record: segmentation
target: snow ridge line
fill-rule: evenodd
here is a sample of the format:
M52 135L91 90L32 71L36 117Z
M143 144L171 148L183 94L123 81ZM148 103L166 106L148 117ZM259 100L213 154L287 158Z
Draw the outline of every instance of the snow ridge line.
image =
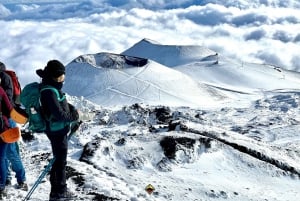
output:
M182 130L186 132L188 132L201 135L218 141L231 147L241 152L249 155L257 159L265 162L275 166L280 169L284 171L287 171L298 176L300 179L300 170L299 170L294 167L293 167L286 163L284 163L274 158L270 157L263 153L256 150L250 148L246 146L231 142L228 141L224 139L218 137L206 131L201 131L190 128L189 129L186 125Z

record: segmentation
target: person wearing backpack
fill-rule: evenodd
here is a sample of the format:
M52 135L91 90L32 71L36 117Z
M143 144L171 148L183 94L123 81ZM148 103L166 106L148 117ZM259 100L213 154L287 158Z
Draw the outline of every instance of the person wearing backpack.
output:
M6 93L11 103L14 103L13 98L13 88L12 81L10 77L6 72L5 74L6 68L6 67L4 63L2 62L0 62L0 72L1 86Z
M19 151L18 142L13 142L15 143L9 143L7 146L7 167L7 171L8 171L6 184L11 186L11 176L10 167L15 172L17 180L17 188L20 189L27 191L28 190L28 186L26 183L26 175ZM5 92L13 108L14 107L16 106L14 99L14 95L13 90L14 87L12 81L10 77L6 72L6 67L4 63L0 62L0 84L3 89ZM10 118L8 120L11 128L13 128L17 126L15 122Z
M56 158L50 172L50 179L51 189L49 199L49 201L59 200L63 200L74 197L74 194L68 190L66 182L66 169L68 146L68 141L67 136L69 132L71 123L78 121L79 117L78 112L73 105L70 104L65 97L65 94L61 91L65 77L65 67L59 60L50 60L45 68L36 70L36 73L42 78L41 87L41 93L40 97L41 105L46 120L46 130L45 132L51 143L53 156ZM53 90L50 88L55 88L58 94Z
M26 182L26 175L25 171L21 158L19 151L19 146L17 142L13 142L15 143L9 143L7 147L7 160L8 158L7 169L8 173L6 181L6 185L11 185L12 176L11 173L10 168L15 172L15 176L17 180L17 183L16 188L19 189L26 191L28 190L28 186ZM17 127L16 123L10 118L8 120L11 128Z
M10 127L8 120L10 116L10 112L13 108L5 92L1 86L0 88L0 112L1 110L0 117L0 133L1 133L9 129ZM8 143L5 143L0 137L0 199L1 201L6 194L6 189L7 167L7 157L6 159Z

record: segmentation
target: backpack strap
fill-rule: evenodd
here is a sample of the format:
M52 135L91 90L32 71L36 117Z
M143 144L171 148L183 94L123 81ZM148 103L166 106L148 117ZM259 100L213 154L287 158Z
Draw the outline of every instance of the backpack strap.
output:
M41 92L48 89L52 90L56 95L59 102L64 101L62 100L66 99L66 97L64 94L61 98L60 95L57 89L51 86L47 85L47 86L41 88L40 91Z
M48 116L47 118L45 114L45 119L48 123L49 128L52 132L53 131L59 130L65 127L66 126L65 122L55 122L53 121L53 117L51 113L49 117ZM42 86L40 90L40 94L43 91L47 90L51 90L56 94L58 102L61 102L66 99L66 96L63 94L61 98L60 95L59 91L55 88L49 85L45 85L47 86ZM41 102L40 103L41 105Z

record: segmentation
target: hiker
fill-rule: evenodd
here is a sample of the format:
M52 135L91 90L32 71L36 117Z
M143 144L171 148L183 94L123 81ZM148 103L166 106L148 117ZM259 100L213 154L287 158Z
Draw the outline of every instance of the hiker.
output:
M13 104L13 88L12 81L9 75L5 73L6 67L4 63L0 62L0 72L1 86L6 93L11 103Z
M6 185L10 185L13 183L11 182L12 178L10 168L15 172L15 176L17 180L17 184L16 188L19 189L26 191L28 190L28 186L26 182L26 175L25 171L20 155L19 150L19 146L17 142L13 143L9 143L7 147L7 160L8 158L7 169L8 173L6 181ZM11 119L8 119L10 127L12 128L17 127L16 123L10 118Z
M8 120L10 116L10 112L13 108L5 92L1 86L0 89L0 108L1 112L0 119L1 117L0 124L0 133L4 132L5 130L9 129L10 126ZM6 159L7 152L7 148L9 144L6 143L1 140L0 141L0 199L1 199L6 195L6 191L5 187L6 185L7 171L7 157Z
M60 101L58 99L57 94L52 90L42 90L40 99L43 111L46 119L50 119L46 124L46 130L45 132L51 143L53 156L55 157L55 161L51 169L50 174L50 180L51 188L49 201L60 200L74 197L74 194L68 190L66 182L66 166L67 160L68 142L67 135L70 129L70 122L78 121L79 117L78 112L73 105L67 102L65 95L61 90L63 86L63 84L65 77L65 67L60 61L56 60L50 60L45 68L36 70L36 72L42 79L41 86L41 90L44 87L54 87L58 92ZM61 126L60 130L54 129L57 131L52 131L50 126L55 124L56 125L60 124Z
M28 190L28 186L26 183L26 175L25 171L19 152L19 147L17 142L13 142L15 143L9 143L7 146L7 172L8 170L6 184L11 186L11 179L12 179L11 175L10 168L15 172L17 180L17 188L20 189L27 191ZM9 75L5 73L6 67L4 63L0 62L0 77L1 81L0 84L4 91L5 91L8 98L10 102L13 107L16 106L13 99L14 96L13 91L13 85L11 79ZM10 118L9 117L9 122L10 128L13 128L17 126L15 122Z

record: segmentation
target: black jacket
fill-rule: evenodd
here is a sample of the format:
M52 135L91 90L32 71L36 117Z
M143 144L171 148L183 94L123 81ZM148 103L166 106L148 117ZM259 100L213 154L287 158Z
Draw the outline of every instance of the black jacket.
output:
M53 121L70 123L70 122L77 121L79 117L78 113L74 106L68 103L66 99L62 100L64 101L59 101L57 96L55 92L52 90L43 90L41 93L41 103L43 111L46 117L51 117ZM62 83L55 82L54 80L50 79L43 79L42 84L42 88L45 86L49 86L49 85L57 89L59 93L60 97L64 96L63 92L61 91L62 85Z
M11 77L2 70L0 70L0 77L1 87L3 88L7 95L11 104L14 104L13 97L13 86L12 82Z

